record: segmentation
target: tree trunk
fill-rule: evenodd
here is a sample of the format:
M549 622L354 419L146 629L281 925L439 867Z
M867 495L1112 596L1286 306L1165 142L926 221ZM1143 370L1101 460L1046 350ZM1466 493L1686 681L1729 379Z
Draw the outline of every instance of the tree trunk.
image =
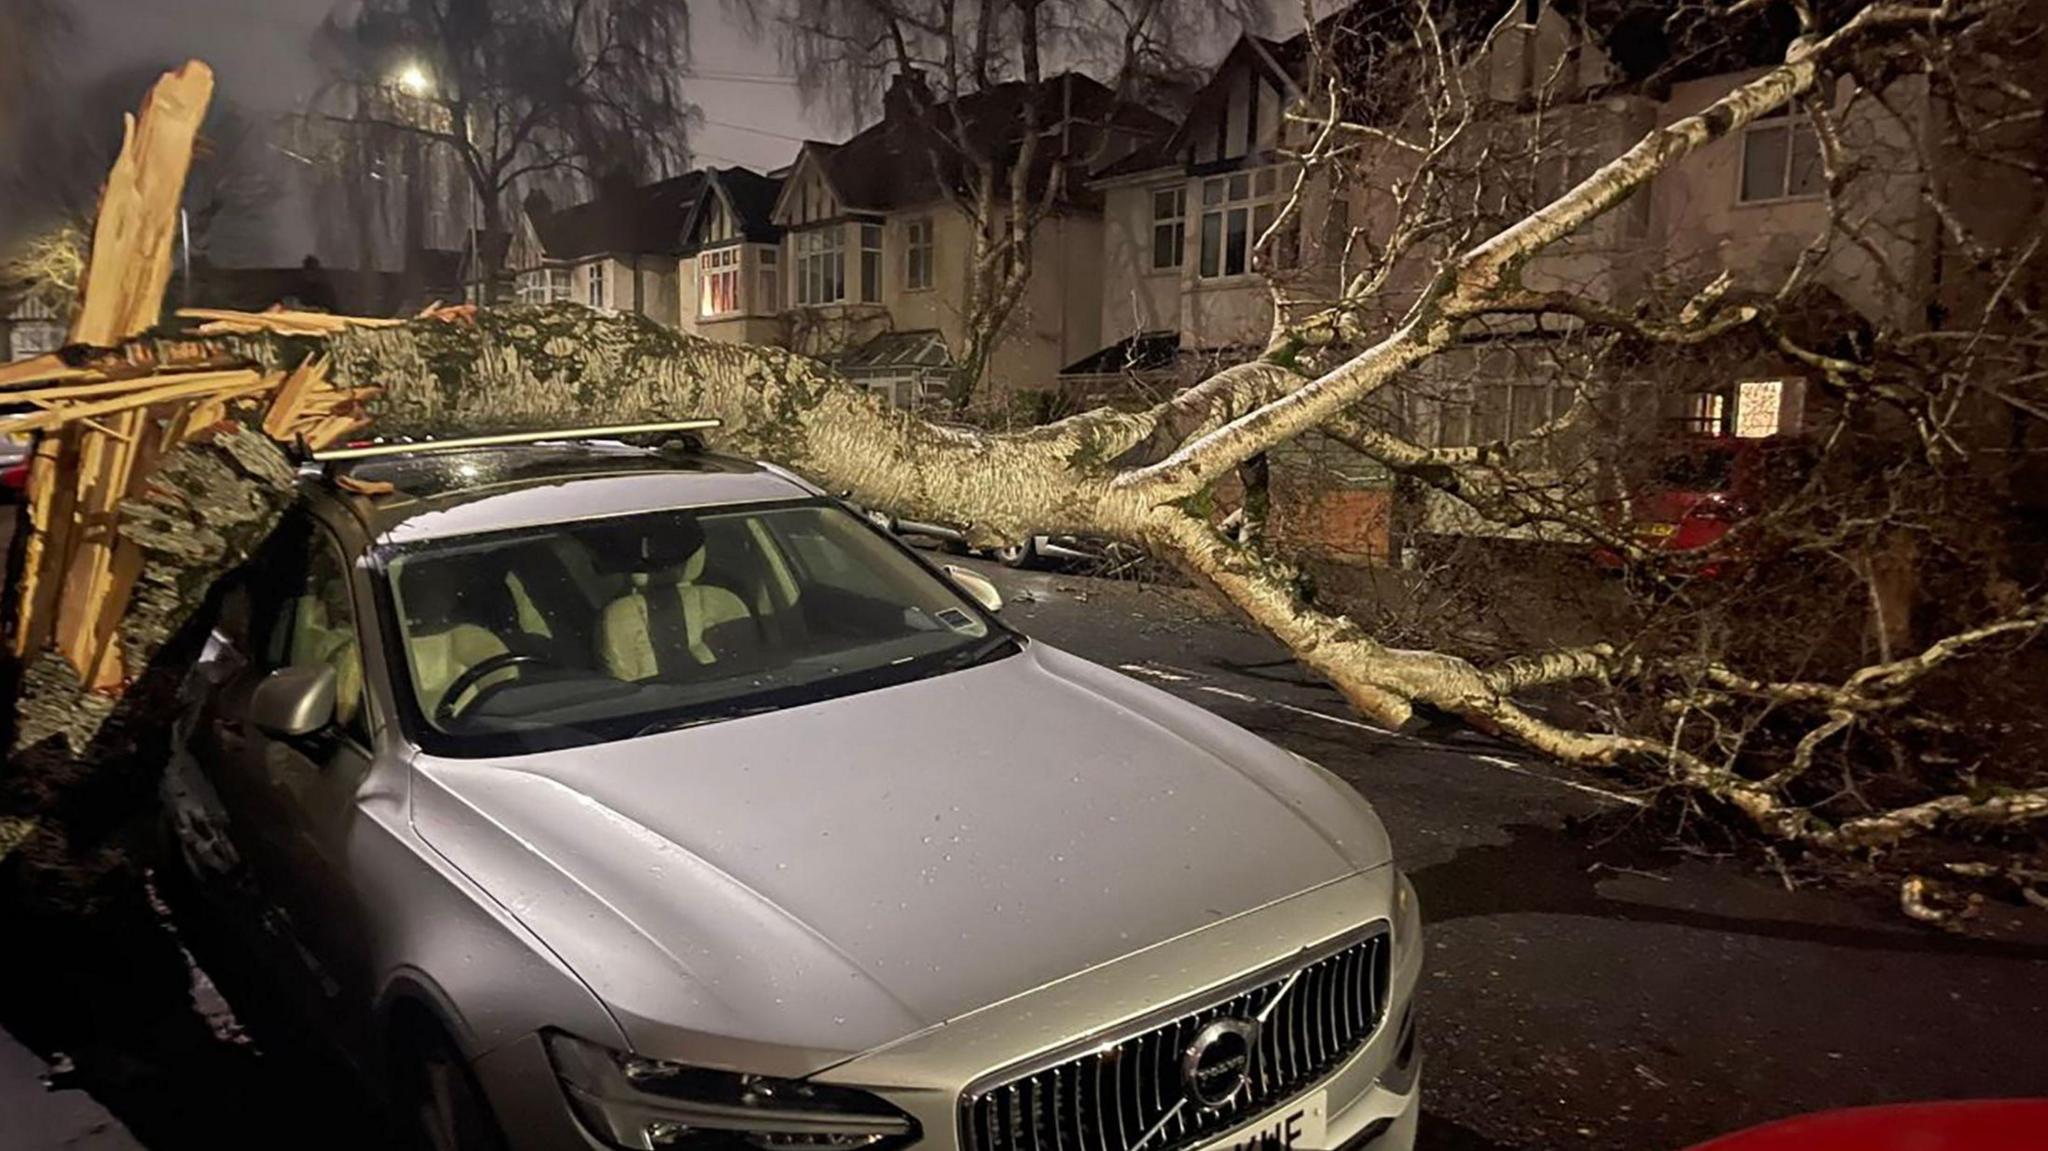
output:
M131 879L139 835L149 832L135 820L151 811L178 691L203 641L203 610L214 582L248 557L269 534L293 494L294 470L273 441L256 431L227 423L206 439L187 443L166 455L145 495L121 504L122 534L142 550L142 574L117 630L133 677L118 694L87 691L72 668L55 651L34 652L20 669L4 786L0 788L0 819L13 895L43 908L89 911L106 904Z

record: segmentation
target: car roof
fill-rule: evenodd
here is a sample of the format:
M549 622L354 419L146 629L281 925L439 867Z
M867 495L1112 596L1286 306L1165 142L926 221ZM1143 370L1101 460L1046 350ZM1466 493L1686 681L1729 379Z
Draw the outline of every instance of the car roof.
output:
M323 469L308 481L351 509L369 537L376 542L399 543L662 510L813 497L820 492L785 471L750 461L672 447L653 449L599 441L507 445L379 456Z

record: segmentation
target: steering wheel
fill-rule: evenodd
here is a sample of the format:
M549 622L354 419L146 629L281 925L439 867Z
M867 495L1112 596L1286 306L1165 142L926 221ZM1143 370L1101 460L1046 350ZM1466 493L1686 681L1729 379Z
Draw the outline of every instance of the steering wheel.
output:
M459 674L449 685L442 695L434 710L433 719L437 726L444 726L469 708L456 705L466 692L484 678L504 668L527 664L550 664L549 660L537 655L513 652L503 652L480 661ZM502 683L478 691L468 704L471 708L499 687Z

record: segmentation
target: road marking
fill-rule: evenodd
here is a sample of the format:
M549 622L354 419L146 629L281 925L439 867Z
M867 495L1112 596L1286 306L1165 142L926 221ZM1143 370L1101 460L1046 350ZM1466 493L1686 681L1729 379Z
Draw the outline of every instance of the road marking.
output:
M1469 757L1475 761L1515 773L1544 781L1614 802L1639 808L1647 808L1650 804L1643 799L1531 770L1522 764L1497 756L1475 754Z
M1429 748L1461 755L1477 763L1559 786L1611 802L1646 809L1650 803L1639 798L1533 770L1515 761L1499 756L1469 753L1451 745L1423 739L1360 721L1212 685L1193 683L1193 689L1239 702L1267 706L1321 720L1333 724L1395 738L1402 738ZM1119 665L1121 671L1171 684L1192 683L1196 675L1167 670L1156 664L1127 663Z
M1167 682L1186 682L1190 680L1190 676L1177 674L1142 664L1127 663L1119 665L1119 670Z
M1248 702L1254 702L1322 720L1329 723L1367 731L1386 736L1399 736L1397 732L1360 721L1328 714L1312 709L1229 691L1225 689L1203 686L1201 690Z

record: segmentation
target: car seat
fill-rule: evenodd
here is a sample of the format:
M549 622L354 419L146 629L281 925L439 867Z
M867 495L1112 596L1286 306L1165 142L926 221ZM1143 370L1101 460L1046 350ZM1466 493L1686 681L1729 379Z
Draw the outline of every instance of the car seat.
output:
M682 674L740 657L759 645L757 621L740 596L727 588L703 583L708 554L702 529L694 520L679 519L657 531L644 534L636 541L640 561L631 575L629 588L603 608L599 629L599 658L607 671L617 679L635 681Z
M434 715L448 687L465 671L487 659L511 650L498 634L474 621L478 613L466 600L471 593L464 565L430 561L408 563L401 569L398 589L405 621L405 632L416 697L424 714ZM516 674L516 669L507 668L506 675Z

